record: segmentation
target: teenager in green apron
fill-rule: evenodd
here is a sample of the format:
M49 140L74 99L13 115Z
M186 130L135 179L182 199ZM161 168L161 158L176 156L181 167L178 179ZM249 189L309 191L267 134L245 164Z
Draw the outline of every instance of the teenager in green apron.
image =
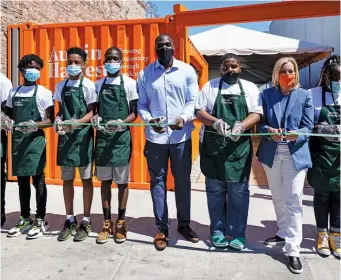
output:
M201 171L206 177L206 188L209 212L211 223L210 227L212 244L216 247L224 247L229 246L237 250L243 249L245 244L245 233L247 221L249 202L249 180L252 158L252 141L250 136L233 136L233 134L250 133L251 129L260 119L262 112L261 106L255 111L250 111L248 106L257 107L259 98L259 90L254 84L248 93L250 97L251 93L257 96L252 100L257 100L256 106L247 103L244 85L250 87L250 83L239 78L241 70L240 60L235 54L226 54L221 59L221 71L222 77L208 82L202 90L196 103L196 116L205 126L203 141L201 149L200 159ZM226 234L233 238L229 243L226 238ZM212 111L208 108L211 103L215 103ZM224 94L221 93L224 85Z
M47 221L44 220L46 211L47 190L46 188L44 170L46 162L46 141L44 132L42 128L50 126L54 119L54 113L52 95L50 91L36 83L40 76L40 72L43 67L43 62L39 56L32 54L23 57L20 61L18 67L24 78L24 84L11 90L10 94L7 101L8 116L12 118L17 126L12 133L12 173L18 179L21 214L19 221L8 233L7 237L15 237L28 230L27 238L31 239L41 237L49 227ZM30 182L31 176L36 192L36 199L37 205L36 220L32 222L30 210L31 189Z
M69 77L65 80L57 84L54 99L59 102L59 112L55 122L55 129L59 135L58 140L57 161L57 165L61 167L63 186L64 201L66 210L66 219L63 228L58 237L58 241L66 241L72 234L76 230L74 241L81 241L86 239L91 231L90 213L93 195L92 174L93 131L92 127L88 125L77 125L77 123L89 123L94 114L92 113L95 110L97 97L94 83L83 76L83 71L86 63L87 55L85 51L78 47L74 47L67 50L67 70ZM77 222L75 218L73 208L74 188L73 184L74 180L77 167L83 184L83 196L84 216L82 221L77 228Z
M324 137L311 137L310 142L310 149L313 163L313 167L309 169L307 178L309 183L314 189L314 209L318 232L317 249L318 253L322 255L328 256L332 251L335 256L340 257L340 138ZM340 77L340 56L335 55L329 58L325 63L321 73L320 87L311 89L314 103L316 128L318 133L325 134L340 135L340 112L341 90L340 86L341 82Z
M4 75L0 73L0 85L1 107L1 118L0 116L1 122L1 228L6 221L5 208L5 194L7 174L6 175L7 147L7 131L10 130L10 125L12 124L12 120L7 116L4 113L8 96L10 91L12 88L12 84L10 80Z
M98 93L98 115L92 118L92 122L96 130L95 162L96 168L96 175L102 183L101 190L102 203L104 218L103 226L97 237L97 243L102 244L107 242L110 235L113 234L113 223L111 219L111 185L114 180L118 187L118 217L115 226L115 231L114 238L117 243L121 243L126 240L127 230L125 219L125 215L128 196L128 186L130 166L131 148L131 135L129 127L122 125L115 125L115 123L129 123L134 122L137 116L136 110L138 97L136 90L136 81L121 73L120 72L122 61L122 53L120 49L113 47L106 50L104 62L105 62L104 68L107 72L107 76L96 82L96 89Z

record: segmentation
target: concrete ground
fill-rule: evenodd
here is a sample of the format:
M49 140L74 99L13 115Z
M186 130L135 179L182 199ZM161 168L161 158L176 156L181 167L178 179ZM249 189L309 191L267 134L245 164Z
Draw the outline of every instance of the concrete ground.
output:
M93 233L85 242L75 243L70 239L62 243L57 241L57 235L65 218L62 191L61 186L48 186L48 196L47 217L52 231L38 240L26 240L24 235L14 238L6 238L6 231L14 225L19 216L18 189L16 183L8 183L6 197L7 222L2 230L1 239L1 275L3 280L78 279L100 280L117 279L127 280L200 279L218 280L223 279L267 279L314 279L319 280L340 279L340 262L333 256L324 259L315 253L315 231L311 189L305 189L304 202L304 236L301 255L304 271L301 275L294 275L286 268L287 260L280 247L269 248L263 245L262 241L276 232L275 216L270 192L266 187L250 187L251 197L247 233L247 248L239 253L230 249L220 250L212 248L209 238L209 221L204 184L192 184L192 226L200 238L199 243L193 244L183 239L177 232L176 210L173 191L168 193L168 198L170 225L170 246L163 252L156 251L152 244L155 231L151 197L149 191L131 190L127 210L128 232L128 241L120 245L114 243L113 239L102 245L97 245L95 240L102 223L100 188L95 188L92 212ZM75 213L82 214L82 188L77 187L75 193ZM117 214L117 190L113 188L113 212ZM35 209L34 189L33 191L31 208ZM81 220L82 216L78 214L78 219ZM113 215L114 221L117 216Z

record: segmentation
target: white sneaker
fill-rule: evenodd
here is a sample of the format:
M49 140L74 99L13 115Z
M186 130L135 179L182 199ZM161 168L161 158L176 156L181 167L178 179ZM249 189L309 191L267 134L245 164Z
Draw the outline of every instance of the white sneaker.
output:
M25 233L30 230L33 224L31 219L29 218L24 219L22 216L21 216L15 227L14 227L8 231L7 237L15 237L19 236L23 233Z
M49 225L48 222L42 219L39 218L34 221L33 226L29 231L27 235L27 239L35 239L40 237L44 235L47 230L49 229Z

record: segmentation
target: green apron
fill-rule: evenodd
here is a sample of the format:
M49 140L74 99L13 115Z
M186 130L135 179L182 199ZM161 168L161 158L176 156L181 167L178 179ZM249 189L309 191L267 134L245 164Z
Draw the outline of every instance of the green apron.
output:
M333 192L340 191L340 142L332 142L327 140L323 137L310 137L310 148L312 159L312 168L308 170L307 178L310 185L318 192ZM326 93L324 89L322 91L322 106L319 118L318 123L326 122L330 125L335 125L340 124L340 105L326 105L325 99ZM334 103L335 104L334 96L332 95Z
M37 131L26 134L19 131L13 130L12 135L12 174L15 176L32 176L42 174L46 163L46 143L44 131L42 129L38 129ZM37 107L36 98L38 87L36 84L34 91L33 97L16 97L21 85L14 94L12 99L13 105L13 117L16 124L27 121L32 120L36 122L42 121L39 111Z
M64 135L59 135L58 139L57 166L79 167L83 167L92 162L93 142L93 128L88 125L82 127L79 129L74 129L71 133L67 133ZM62 102L61 107L61 111L64 121L69 120L75 116L78 120L82 118L88 113L87 105L85 100L82 86L84 77L81 78L79 87L67 86L68 80L66 82L62 90L61 96Z
M201 158L200 163L203 174L208 178L226 182L244 182L249 180L252 160L252 144L251 137L241 137L236 143L227 137L217 134L216 130L209 126L205 126L205 130L204 135L201 152ZM236 121L243 121L249 114L244 92L240 80L238 83L241 91L241 95L222 95L221 92L223 80L221 79L220 81L218 94L216 98L212 114L216 118L221 119L230 126L233 127ZM250 133L250 131L245 132Z
M107 167L123 166L129 164L131 153L131 135L128 127L126 131L107 134L97 130L96 135L95 162L96 166ZM114 85L106 84L106 77L99 92L99 111L98 113L104 123L105 123L111 120L115 120L119 119L124 120L129 114L129 107L124 86L123 76L120 74L120 85Z

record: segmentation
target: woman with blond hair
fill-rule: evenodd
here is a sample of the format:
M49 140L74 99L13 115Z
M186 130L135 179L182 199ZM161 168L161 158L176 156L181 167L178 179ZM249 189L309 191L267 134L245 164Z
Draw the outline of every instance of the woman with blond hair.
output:
M273 87L263 91L262 96L262 102L264 114L260 130L264 133L272 133L267 137L262 137L257 154L259 160L263 165L273 197L273 201L277 219L278 230L276 236L265 239L265 244L270 245L274 245L285 244L287 254L289 262L289 268L292 273L300 273L303 271L301 263L299 259L300 246L302 239L302 201L304 182L308 168L312 168L312 163L309 150L307 133L310 133L313 128L314 109L310 92L301 88L299 82L299 70L296 61L290 57L283 57L277 61L274 67L272 78Z

